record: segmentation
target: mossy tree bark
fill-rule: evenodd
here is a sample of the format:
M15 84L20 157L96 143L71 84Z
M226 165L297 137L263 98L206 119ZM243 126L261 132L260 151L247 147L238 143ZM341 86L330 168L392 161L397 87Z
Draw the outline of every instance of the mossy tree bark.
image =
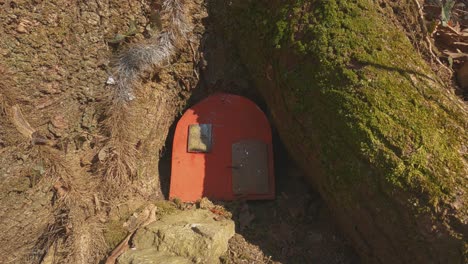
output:
M291 0L287 1L236 1L228 8L229 18L223 31L238 44L239 53L268 104L275 124L290 152L308 173L309 177L336 215L342 227L355 244L365 261L371 263L466 263L468 162L467 107L445 87L425 63L399 28L390 21L376 1L364 0L345 1L341 0Z

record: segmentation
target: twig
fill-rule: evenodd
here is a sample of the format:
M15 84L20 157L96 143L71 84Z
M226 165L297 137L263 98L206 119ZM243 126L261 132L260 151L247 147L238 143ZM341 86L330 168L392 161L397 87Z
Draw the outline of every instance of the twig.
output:
M106 260L105 264L115 264L118 257L128 250L129 248L129 242L131 238L136 232L139 228L142 228L156 221L156 215L157 207L153 205L151 205L143 211L147 213L147 215L143 215L146 219L142 222L131 232L127 236L112 252L110 256Z
M197 80L199 80L199 75L196 67L198 59L197 61L197 58L196 53L194 49L191 41L189 39L188 42L192 52L193 62L193 71L195 75Z
M105 263L106 264L115 264L118 257L126 251L127 251L129 247L128 243L135 231L127 235L127 237L114 249L111 254L107 259Z
M94 194L94 201L95 203L96 211L100 211L101 209L101 203L97 195L98 194Z
M35 133L35 129L31 127L29 123L24 117L20 108L18 105L15 105L11 107L11 120L14 125L20 134L30 139L32 139L32 135Z

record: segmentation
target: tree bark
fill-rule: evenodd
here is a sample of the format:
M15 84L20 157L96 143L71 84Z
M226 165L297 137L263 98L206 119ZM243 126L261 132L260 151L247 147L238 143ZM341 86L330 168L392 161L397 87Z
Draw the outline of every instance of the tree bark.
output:
M314 184L335 214L342 228L352 240L366 263L467 263L467 222L468 160L467 107L439 80L414 49L398 25L392 23L386 10L381 8L376 1L364 0L347 1L341 0L290 1L234 1L227 9L227 18L220 27L229 38L237 43L239 53L268 105L275 124L290 153L308 173L309 180Z
M158 72L141 72L141 80L135 90L135 100L116 107L111 98L116 88L109 79L113 74L112 61L131 46L147 41L148 35L158 33L158 1L58 1L0 1L0 74L2 78L0 85L0 250L2 263L37 263L46 258L62 263L99 263L126 234L121 225L136 208L155 199L164 199L160 186L160 174L159 160L171 125L186 103L197 83L194 65L201 35L204 31L201 20L205 12L191 1L188 6L190 22L195 24L195 30L183 38L183 48L175 52L176 58ZM115 182L106 173L112 157L130 150L137 150L132 153L132 175L125 175L127 182Z

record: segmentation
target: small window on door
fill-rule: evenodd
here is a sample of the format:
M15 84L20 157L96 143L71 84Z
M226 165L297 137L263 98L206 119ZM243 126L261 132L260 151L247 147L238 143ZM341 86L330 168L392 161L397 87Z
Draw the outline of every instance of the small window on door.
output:
M211 151L212 145L212 124L194 124L189 126L188 131L188 141L187 152L198 153L207 153Z

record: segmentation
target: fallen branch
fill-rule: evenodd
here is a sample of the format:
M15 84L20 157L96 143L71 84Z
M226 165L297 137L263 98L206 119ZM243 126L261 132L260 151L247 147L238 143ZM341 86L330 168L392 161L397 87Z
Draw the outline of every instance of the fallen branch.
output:
M129 248L129 241L135 232L135 231L127 235L127 237L114 249L111 254L107 259L105 263L106 264L115 264L118 257L128 250Z
M143 210L141 215L132 218L128 221L126 225L130 227L132 231L112 252L110 256L106 260L105 264L115 264L118 257L124 253L129 249L129 240L138 229L146 226L156 221L156 213L157 207L153 205L149 205L145 210ZM128 222L135 222L129 225Z

